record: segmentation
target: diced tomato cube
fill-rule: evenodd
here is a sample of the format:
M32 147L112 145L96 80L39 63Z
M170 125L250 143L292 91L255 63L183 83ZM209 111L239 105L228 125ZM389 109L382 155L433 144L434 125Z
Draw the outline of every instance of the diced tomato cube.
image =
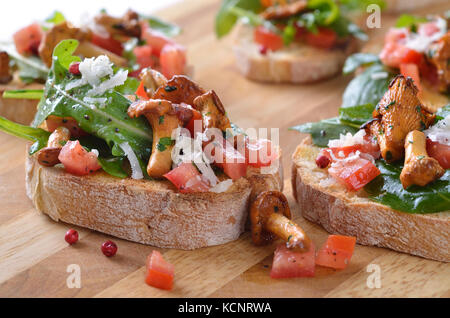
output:
M122 56L123 52L123 46L121 42L111 37L103 37L94 33L92 35L91 42L96 45L117 55Z
M420 24L417 31L420 35L431 36L436 33L440 31L440 29L438 25L437 25L435 21L431 21L433 22L424 23Z
M149 45L145 45L143 46L138 46L134 48L133 53L135 54L137 63L138 63L141 69L149 67L153 67L155 63L154 56L152 56L152 52L153 50L151 46Z
M287 248L285 244L280 244L277 248L274 254L273 262L272 267L270 274L271 278L283 278L306 277L315 277L315 248L313 244L312 244L308 252L303 253L297 252Z
M166 45L175 45L175 42L161 33L157 31L153 30L148 26L147 22L143 22L142 25L142 37L145 41L147 45L152 47L152 52L155 56L159 57L162 50Z
M191 119L188 123L185 128L189 130L190 133L192 138L196 137L195 136L195 133L201 133L202 131L202 122L203 118L200 112L194 109L192 109L193 113L193 115ZM197 123L198 131L195 130L196 126L196 121Z
M334 30L327 28L319 28L318 33L308 32L307 31L306 38L306 43L307 43L312 46L323 49L329 49L333 47L336 43L337 39L337 34Z
M370 161L359 157L347 162L338 162L330 167L328 171L330 175L344 185L350 190L357 191L361 189L381 173L377 167Z
M273 147L271 141L266 139L262 139L252 140L246 139L245 146L245 155L246 161L249 165L257 168L270 166L274 160L275 161L279 157L279 153L275 147Z
M172 290L173 286L174 274L174 265L169 263L165 261L163 257L159 251L154 251L147 257L146 272L146 278L145 280L148 285L161 289L168 290Z
M255 28L254 33L254 41L264 47L273 51L276 51L282 48L284 44L281 36L264 27L265 26L259 26Z
M173 183L181 193L203 192L207 192L210 188L209 184L200 173L195 166L191 163L183 163L163 176Z
M206 151L206 155L211 157L212 162L217 166L223 169L224 173L233 180L236 180L247 175L247 165L245 157L235 149L233 145L224 139L222 143L215 141L207 145L208 149L212 145L212 152Z
M429 156L437 160L443 169L450 169L450 146L436 142L432 141L431 139L427 138L427 152Z
M404 56L403 57L402 56L401 63L408 64L413 64L420 65L424 56L423 55L423 54L412 49L408 50L405 50Z
M81 145L78 140L74 141L68 141L62 148L58 158L64 166L65 170L70 173L76 175L84 176L89 174L102 168L101 167L98 162L98 158L95 153L86 151Z
M353 254L356 242L356 238L352 237L337 235L330 235L322 248L318 252L315 263L321 266L328 267L336 269L345 269L349 263Z
M160 56L160 60L161 68L163 75L169 79L176 75L181 75L185 73L186 63L186 50L183 46L175 44L176 45L165 45L162 50Z
M13 38L16 48L16 49L19 54L26 55L38 54L38 48L43 36L43 32L41 27L38 23L34 23L14 33Z

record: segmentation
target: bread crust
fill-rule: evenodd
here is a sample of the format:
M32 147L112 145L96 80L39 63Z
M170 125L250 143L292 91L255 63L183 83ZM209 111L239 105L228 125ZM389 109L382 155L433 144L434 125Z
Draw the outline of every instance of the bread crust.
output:
M327 185L328 173L324 170L315 167L314 159L320 149L311 145L311 138L306 138L297 148L293 156L292 179L293 192L302 214L305 218L324 227L329 232L343 235L356 236L358 244L389 248L397 251L419 256L429 259L450 263L450 212L445 212L430 214L412 214L396 211L386 206L373 202L366 198L363 190L357 193L349 192L342 186L338 184Z
M27 194L38 211L48 215L54 220L77 225L135 242L166 248L172 248L188 250L227 243L237 239L244 230L248 214L248 208L253 189L261 187L267 190L282 190L283 183L280 177L281 165L273 174L261 175L250 167L248 173L249 178L242 178L237 181L224 193L201 193L183 194L176 191L169 181L121 179L115 178L103 172L97 172L88 176L77 176L66 173L62 167L44 167L38 164L34 156L26 156L26 184Z
M390 0L388 1L387 2L388 12L397 13L404 13L404 11L408 11L426 7L432 5L436 5L438 4L447 2L447 0Z
M289 83L300 84L311 83L330 78L340 73L343 65L347 57L358 49L357 40L350 40L346 47L342 49L325 50L294 43L289 48L285 48L275 52L268 51L265 55L261 54L259 47L253 40L252 31L250 27L240 24L236 33L236 42L234 49L237 67L243 75L252 80L264 82L281 83Z

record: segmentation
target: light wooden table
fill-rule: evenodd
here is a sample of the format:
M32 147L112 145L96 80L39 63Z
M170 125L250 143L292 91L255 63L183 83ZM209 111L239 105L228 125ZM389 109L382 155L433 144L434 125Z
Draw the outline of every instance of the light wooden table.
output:
M116 239L119 247L118 254L109 260L100 253L100 245L108 236L79 228L80 242L70 247L63 239L69 225L55 223L45 216L37 214L25 194L24 181L25 142L0 133L0 297L117 297L403 297L450 297L450 265L373 247L357 246L351 264L342 272L318 267L316 278L270 280L269 274L274 246L254 247L247 232L236 241L225 245L192 251L162 250L166 259L175 265L176 276L174 290L170 293L147 286L144 281L145 258L155 248ZM286 185L285 190L297 220L319 247L329 235L323 229L301 218L292 197L290 182L290 155L304 136L286 129L291 126L309 121L315 121L336 115L343 91L350 78L339 77L319 84L302 86L260 84L247 81L238 74L235 67L229 38L218 43L213 33L213 20L219 4L217 0L191 0L161 13L162 17L175 21L185 29L180 41L189 47L189 62L196 67L194 77L204 88L213 88L220 96L232 120L243 128L254 127L280 128L280 137L284 155ZM68 289L66 282L68 276L67 267L71 264L78 264L81 269L81 289ZM378 265L381 270L381 289L371 289L366 284L370 274L367 270L369 264ZM379 46L384 32L394 19L386 16L383 20L383 29L373 32L374 41ZM442 6L426 8L428 12L443 12Z

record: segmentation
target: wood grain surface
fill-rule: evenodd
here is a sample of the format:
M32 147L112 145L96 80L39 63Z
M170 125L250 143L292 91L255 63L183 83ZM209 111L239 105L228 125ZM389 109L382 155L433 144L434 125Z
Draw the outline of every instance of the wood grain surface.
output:
M350 265L346 270L338 271L319 267L315 278L274 280L269 277L270 267L275 246L254 247L247 232L236 241L225 245L192 251L166 250L160 249L166 259L175 265L174 291L166 292L147 286L144 281L145 258L154 248L117 239L98 233L78 228L80 240L75 246L68 246L64 239L64 234L70 226L54 222L36 212L25 194L24 175L25 142L0 132L0 297L450 297L450 265L427 260L375 247L357 246ZM220 5L218 0L190 0L161 12L161 17L174 21L184 28L184 32L178 41L188 46L189 62L196 68L193 76L203 87L215 90L221 98L231 119L242 128L279 128L281 145L284 153L285 191L296 219L319 247L323 244L328 234L323 229L301 218L292 196L290 178L290 156L304 136L286 128L309 121L315 121L336 115L343 91L351 77L340 77L318 84L302 86L261 84L247 81L237 73L232 52L231 39L217 41L213 32L214 15ZM371 49L375 50L381 46L384 31L395 21L395 16L384 16L381 30L371 30ZM66 268L71 264L78 264L81 270L81 288L68 288L66 281L69 275ZM370 264L378 265L381 272L381 288L368 288L367 281L371 273L367 270ZM101 243L112 238L118 245L118 255L107 259L100 251ZM430 6L419 13L442 13L444 5Z

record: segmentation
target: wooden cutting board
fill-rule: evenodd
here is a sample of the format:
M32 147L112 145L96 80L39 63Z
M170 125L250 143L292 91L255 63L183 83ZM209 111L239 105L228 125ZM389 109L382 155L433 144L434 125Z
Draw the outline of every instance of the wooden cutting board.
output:
M161 250L167 260L175 265L175 286L171 293L147 286L144 281L145 258L155 248L108 237L102 234L79 228L80 240L75 246L68 246L64 239L64 234L70 226L54 222L36 212L26 196L24 185L25 141L0 133L0 297L232 297L450 297L450 265L411 256L380 248L357 246L349 267L341 272L319 267L315 278L279 280L270 279L269 275L274 247L254 247L247 232L236 241L222 246L191 251ZM301 218L291 195L290 174L290 156L304 136L286 128L309 121L315 121L336 115L343 90L351 77L340 77L321 83L303 86L258 84L242 78L236 71L230 39L218 42L213 32L214 17L220 4L218 0L191 0L160 13L162 17L176 22L185 30L179 41L189 47L189 63L195 66L194 78L205 88L213 88L219 94L232 120L244 128L255 127L280 128L280 140L283 149L286 181L285 190L297 220L318 246L322 245L328 234L321 228ZM81 271L81 288L67 288L68 268L70 264L78 264ZM383 28L370 33L376 46L381 47L383 34L396 18L387 16L382 19ZM107 259L100 251L101 243L112 238L118 245L118 255ZM368 271L375 265L380 270L381 288L369 288L367 282L372 273ZM426 12L443 12L442 6L427 8Z

